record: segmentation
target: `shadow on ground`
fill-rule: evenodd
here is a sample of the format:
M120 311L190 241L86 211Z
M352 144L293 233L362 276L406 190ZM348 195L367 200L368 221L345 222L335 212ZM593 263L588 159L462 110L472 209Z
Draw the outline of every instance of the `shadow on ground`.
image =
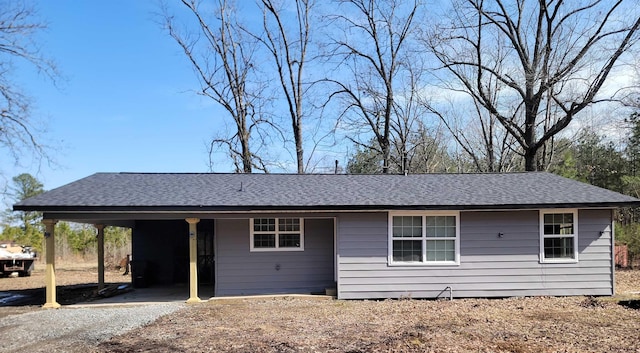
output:
M640 310L640 300L621 300L620 302L619 300L619 305L625 306L625 307L633 309Z
M93 300L102 297L98 295L98 285L94 283L92 284L78 284L62 286L58 286L56 294L58 303L62 305L70 305ZM0 292L0 307L13 306L20 306L43 305L45 302L45 288L38 288L36 289L14 290ZM107 287L123 285L111 283Z

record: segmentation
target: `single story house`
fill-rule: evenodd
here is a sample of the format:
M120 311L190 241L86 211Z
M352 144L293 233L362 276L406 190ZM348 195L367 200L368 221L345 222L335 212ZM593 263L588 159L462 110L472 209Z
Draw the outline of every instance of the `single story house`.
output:
M339 299L533 296L610 295L614 294L614 208L640 205L638 199L545 172L494 174L431 174L409 175L150 173L98 173L18 203L13 210L43 212L47 250L47 307L57 307L55 296L54 223L59 220L96 224L100 245L106 225L131 227L134 286L189 284L189 302L198 301L198 284L211 285L215 296L324 292L326 288L335 288Z

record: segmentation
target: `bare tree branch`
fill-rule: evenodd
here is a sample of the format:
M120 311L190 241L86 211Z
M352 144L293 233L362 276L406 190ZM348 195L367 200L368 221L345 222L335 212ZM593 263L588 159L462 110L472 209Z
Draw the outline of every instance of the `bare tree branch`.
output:
M31 154L41 161L45 160L52 162L45 146L42 142L41 135L44 131L38 122L34 121L31 109L31 99L20 89L13 76L15 62L23 61L44 75L55 83L59 76L55 63L51 60L42 55L35 36L46 28L46 24L38 20L36 10L31 5L24 1L7 0L3 2L0 12L0 146L18 163L22 157Z
M264 162L252 151L259 146L252 146L252 129L266 120L261 114L260 105L264 104L265 96L257 76L254 56L257 50L257 43L246 36L236 20L236 11L234 6L225 0L218 0L216 11L210 15L200 8L198 0L180 0L197 24L198 31L194 33L182 33L177 29L174 17L165 8L163 12L164 28L182 49L201 83L201 94L212 99L225 109L234 122L235 133L227 138L216 138L211 142L209 152L211 166L211 154L215 152L214 146L225 146L238 172L251 173L254 167L264 171Z
M483 109L496 118L521 147L526 170L544 169L544 162L539 158L538 151L550 140L568 126L579 112L596 101L596 97L620 58L636 46L640 24L640 16L630 18L628 12L634 5L624 0L609 2L601 0L560 1L544 0L514 3L503 0L460 0L455 2L453 17L450 25L438 28L428 42L430 48L442 65L464 88ZM504 84L498 88L489 84L494 79Z
M406 50L407 43L415 32L414 18L420 7L419 1L393 1L383 2L372 0L346 0L339 3L345 7L339 13L332 16L332 20L340 29L339 38L333 38L334 49L329 55L339 57L344 67L350 71L351 75L344 75L344 70L341 70L339 79L332 79L338 88L331 97L341 97L345 105L340 116L348 118L347 124L357 128L363 121L368 130L373 134L383 157L383 173L388 173L392 138L392 123L396 101L397 82L402 68L401 61Z
M295 30L292 34L286 26L282 13L282 9L271 0L261 0L263 11L263 28L266 37L255 36L267 49L275 64L281 90L284 95L291 123L296 152L297 173L301 174L305 172L305 167L303 143L303 122L305 114L302 107L305 102L305 87L306 83L303 78L304 69L308 61L307 50L310 40L311 32L310 13L313 8L314 0L295 0Z

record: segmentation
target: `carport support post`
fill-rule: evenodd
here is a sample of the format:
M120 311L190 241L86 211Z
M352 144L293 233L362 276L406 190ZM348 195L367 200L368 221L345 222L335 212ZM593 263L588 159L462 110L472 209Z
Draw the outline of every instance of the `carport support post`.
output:
M190 270L190 296L186 303L197 303L202 301L198 296L198 290L197 267L197 224L200 220L197 218L188 218L184 220L189 223L189 248Z
M45 272L46 296L46 301L42 308L59 308L60 304L56 300L56 291L55 268L55 228L56 220L48 219L43 219L43 223L45 226L45 231L44 235L45 239L46 268Z
M97 240L98 262L98 290L103 290L105 283L105 278L104 255L104 231L105 225L101 224L94 225L97 230Z

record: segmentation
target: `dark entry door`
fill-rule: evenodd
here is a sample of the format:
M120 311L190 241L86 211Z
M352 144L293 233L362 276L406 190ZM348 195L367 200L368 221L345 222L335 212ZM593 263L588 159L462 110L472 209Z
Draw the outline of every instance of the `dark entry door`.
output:
M199 284L212 284L215 282L214 269L215 264L214 259L214 231L213 220L201 220L198 225L197 257L198 269L198 280Z

